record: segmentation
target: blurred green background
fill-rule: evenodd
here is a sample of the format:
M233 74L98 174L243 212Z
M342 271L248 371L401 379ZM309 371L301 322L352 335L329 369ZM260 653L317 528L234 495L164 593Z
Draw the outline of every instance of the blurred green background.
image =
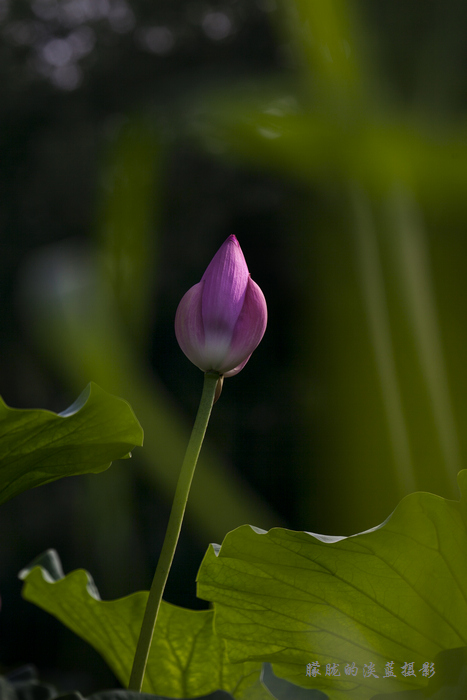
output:
M457 499L456 475L465 460L467 413L467 120L467 6L456 1L379 0L177 0L167 3L139 0L0 0L0 393L10 406L64 410L91 379L130 402L145 431L145 446L103 474L61 481L23 495L0 508L0 662L6 671L30 661L63 690L91 691L117 684L95 653L39 610L22 601L16 573L49 546L58 550L66 571L84 567L92 573L103 598L118 597L149 586L165 530L173 490L201 390L202 375L179 350L173 331L174 312L185 291L198 281L218 247L232 232L239 238L252 275L269 301L267 334L243 372L228 381L215 408L192 491L182 536L165 596L171 602L193 608L206 605L195 597L195 576L206 546L245 522L267 529L276 525L328 534L348 535L377 525L389 515L401 497L417 489Z

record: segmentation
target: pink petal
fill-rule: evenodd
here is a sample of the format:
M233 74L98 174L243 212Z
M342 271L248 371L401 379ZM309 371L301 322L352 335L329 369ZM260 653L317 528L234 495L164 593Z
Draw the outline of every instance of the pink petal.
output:
M202 316L206 335L213 335L217 338L224 338L226 342L230 341L243 306L249 275L248 268L243 253L235 236L231 235L224 243L211 261L202 278L205 284L203 292L202 305Z
M182 298L177 309L175 319L175 332L177 340L182 350L191 362L204 371L211 369L204 366L204 346L205 342L202 315L201 311L204 282L202 281L189 289Z
M249 277L244 303L236 324L229 347L229 351L218 371L229 376L238 373L244 366L264 335L267 323L267 307L264 295L259 286Z
M251 356L250 354L243 362L233 369L229 371L224 373L224 377L227 378L227 377L231 377L239 373L244 367L250 358Z

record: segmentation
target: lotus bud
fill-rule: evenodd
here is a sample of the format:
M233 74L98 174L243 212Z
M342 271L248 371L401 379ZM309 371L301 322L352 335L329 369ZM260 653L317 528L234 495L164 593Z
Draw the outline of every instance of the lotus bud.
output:
M178 343L188 359L204 372L213 371L227 377L237 374L245 365L264 335L267 322L267 307L265 298L260 288L251 278L243 253L235 236L231 235L220 248L207 268L200 282L189 289L180 302L175 316L175 331Z

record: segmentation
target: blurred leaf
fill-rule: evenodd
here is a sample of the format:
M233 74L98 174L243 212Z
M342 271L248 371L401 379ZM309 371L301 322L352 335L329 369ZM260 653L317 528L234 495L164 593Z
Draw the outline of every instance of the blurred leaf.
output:
M101 472L108 468L113 460L131 456L130 449L143 443L143 431L128 403L106 392L91 382L74 403L59 415L47 410L33 409L22 410L8 407L0 397L0 472L1 476L0 491L0 504L27 490L54 481L65 476Z
M158 245L159 235L156 224L159 218L161 191L160 177L162 148L153 123L146 118L133 116L119 128L110 148L103 178L102 210L98 230L101 246L102 263L120 314L132 336L134 342L141 346L151 326L150 320L154 281L157 277L156 249Z
M54 700L84 700L83 695L78 691L59 694L53 686L41 683L39 681L34 667L28 666L20 668L4 677L0 676L0 700ZM148 693L142 693L118 688L94 693L86 700L165 700L165 698ZM205 696L198 698L198 700L229 700L233 697L225 691L216 691Z
M115 689L96 693L88 697L87 700L165 700L165 698L161 696L147 693L141 693L137 691L132 691L121 689ZM224 691L216 691L207 695L197 698L197 700L231 700L232 696L228 693ZM61 696L60 700L65 700L65 698Z
M4 677L0 676L0 696L1 700L51 700L57 697L58 693L52 685L41 683L37 677L36 671L33 666L23 666Z
M296 0L292 2L282 2L281 11L277 18L276 31L281 34L283 41L292 41L302 67L305 71L306 79L314 82L314 91L321 103L325 102L341 109L341 114L348 117L348 113L344 106L353 99L362 99L362 81L365 75L362 69L367 69L361 54L362 50L361 31L357 31L359 26L355 5L347 0L330 0L325 3L311 3L304 0Z
M365 700L383 689L391 692L424 687L428 681L419 671L423 663L432 662L439 651L465 645L467 637L467 541L465 492L467 488L466 469L458 477L463 495L461 501L449 501L427 493L414 493L404 498L389 518L378 527L348 538L330 537L276 528L267 532L248 526L241 527L227 535L222 546L209 549L201 566L198 578L198 596L213 602L216 608L215 630L225 641L231 661L267 661L273 663L276 674L298 685L322 689L334 700L344 694L353 700ZM316 660L321 664L340 663L340 677L322 675L315 678L306 677L306 664ZM417 677L401 676L399 667L412 661ZM386 662L393 661L397 679L382 678ZM374 663L378 677L363 678L363 665ZM359 669L357 677L343 675L344 665L354 662Z
M410 189L427 210L435 210L441 205L464 212L467 187L467 167L466 124L431 127L413 115L404 115L394 109L381 113L376 108L353 114L351 119L343 120L339 113L330 115L317 106L311 105L300 85L284 86L278 83L274 89L252 91L242 84L223 92L219 87L212 95L206 94L186 116L186 130L208 150L216 150L224 158L276 174L284 180L320 187L338 183L358 182L374 196L385 196L398 183Z
M191 698L221 690L229 692L238 700L271 700L272 696L260 683L261 666L260 662L233 664L227 659L224 642L214 634L212 625L214 610L194 611L181 608L162 601L143 686L143 691L173 698ZM19 574L25 582L22 594L25 599L35 603L56 617L99 652L123 685L127 685L148 593L142 591L114 601L102 601L90 575L85 570L77 570L63 577L60 561L56 552L49 550Z
M138 691L132 691L124 689L113 689L95 693L87 697L87 700L167 700L162 696L149 693L142 693ZM228 693L224 691L216 691L207 695L197 698L197 700L231 700L232 696ZM60 696L56 700L84 700L83 696L78 692L71 692ZM33 697L31 700L35 700Z

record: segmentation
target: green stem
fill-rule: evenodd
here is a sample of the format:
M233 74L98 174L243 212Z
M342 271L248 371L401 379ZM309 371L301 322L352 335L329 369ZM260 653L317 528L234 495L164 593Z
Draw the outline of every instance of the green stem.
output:
M217 385L220 375L215 372L207 372L204 376L203 390L198 411L179 477L174 498L164 541L149 595L144 615L139 639L137 645L128 690L141 691L148 658L161 601L179 537L192 480L212 409Z

